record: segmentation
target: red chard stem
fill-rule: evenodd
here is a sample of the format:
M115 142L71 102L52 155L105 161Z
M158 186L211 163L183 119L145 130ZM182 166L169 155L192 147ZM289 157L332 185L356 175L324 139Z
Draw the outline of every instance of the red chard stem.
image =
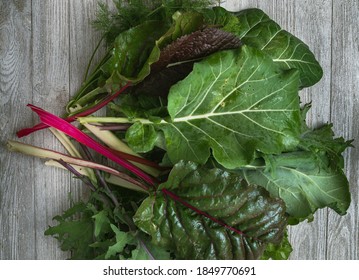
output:
M92 107L84 111L74 115L64 118L64 120L68 122L72 122L76 120L78 117L82 117L87 116L94 113L105 106L126 90L131 84L129 81L128 83L119 90L114 94L106 97L100 102ZM19 139L30 134L36 131L44 129L50 127L44 123L40 123L30 128L26 128L21 130L16 133Z
M156 184L153 178L129 162L118 155L113 153L113 151L97 142L86 134L74 126L69 123L65 120L46 111L40 108L30 104L28 106L39 116L41 121L45 124L49 126L53 127L59 130L83 144L99 153L113 161L117 163L148 183L153 186Z

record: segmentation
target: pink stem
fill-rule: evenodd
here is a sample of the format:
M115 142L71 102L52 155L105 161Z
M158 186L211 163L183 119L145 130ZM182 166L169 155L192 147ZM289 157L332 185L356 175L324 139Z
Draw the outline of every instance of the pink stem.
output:
M131 84L129 81L127 84L114 94L106 97L99 103L94 106L83 112L81 112L72 116L64 118L64 120L68 122L72 122L76 120L76 118L81 117L83 117L91 114L97 111L106 105L113 100L128 88ZM26 136L36 131L44 129L50 127L44 123L40 123L30 128L26 128L21 130L16 133L19 139L20 138Z
M151 185L155 186L155 182L153 178L126 160L113 153L110 149L102 145L74 126L69 123L65 120L46 111L40 108L30 104L28 106L39 116L41 121L45 124L49 126L53 127L61 131L71 137L75 139L79 142L101 154L105 156L111 160L119 164L139 177Z

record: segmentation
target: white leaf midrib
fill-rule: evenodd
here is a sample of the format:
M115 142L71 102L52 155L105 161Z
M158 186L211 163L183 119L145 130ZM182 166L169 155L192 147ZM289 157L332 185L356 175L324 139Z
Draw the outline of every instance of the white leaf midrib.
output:
M230 115L236 115L240 114L242 115L246 113L258 113L279 112L293 112L298 110L292 109L261 109L255 110L249 109L245 109L243 110L234 111L220 112L211 112L203 114L194 115L190 115L182 117L175 118L173 119L173 123L186 122L202 119L208 119L210 118L223 116Z

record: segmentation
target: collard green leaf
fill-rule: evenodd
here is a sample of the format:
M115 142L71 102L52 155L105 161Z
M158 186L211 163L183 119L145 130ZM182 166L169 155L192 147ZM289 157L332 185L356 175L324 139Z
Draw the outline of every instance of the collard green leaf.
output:
M219 52L196 64L192 73L172 87L168 99L168 109L171 119L154 125L164 133L168 155L171 161L175 163L182 159L204 163L209 159L211 149L215 158L219 163L228 168L236 168L249 163L253 160L256 150L270 154L293 148L298 144L301 124L298 91L298 71L281 72L267 55L258 50L245 46L240 49Z
M154 244L173 251L178 259L256 259L260 257L268 242L277 243L281 241L286 224L285 208L281 200L270 198L267 192L262 188L247 184L238 176L216 168L212 169L200 168L194 163L180 162L173 168L167 182L160 185L157 192L152 194L140 206L134 217L134 221L139 228L150 235Z
M242 169L244 177L251 183L260 185L264 187L274 196L282 198L285 202L287 207L287 211L291 216L293 223L307 219L312 219L313 215L317 209L325 207L333 208L339 215L344 215L350 203L350 195L348 181L343 171L344 163L342 153L346 148L350 147L351 141L346 141L342 138L335 138L332 129L332 125L328 124L313 130L308 128L305 122L305 115L311 106L305 106L302 110L302 133L299 144L295 151L275 156L271 156L265 157L266 161L258 159L249 166Z
M315 154L303 151L298 152L286 153L271 158L270 166L264 162L255 164L247 168L242 168L242 173L246 180L251 184L256 184L264 187L275 197L279 197L285 202L288 214L295 218L306 218L315 212L318 208L329 207L335 210L339 215L345 215L350 203L350 195L348 181L345 175L341 169L330 167L330 163L326 154L322 152Z
M299 39L283 29L276 23L272 20L262 11L258 9L249 9L237 13L238 18L239 20L238 27L235 31L244 43L250 46L260 49L272 57L273 61L279 65L283 69L298 69L300 73L300 87L308 87L313 85L321 79L323 72L321 67L307 45Z

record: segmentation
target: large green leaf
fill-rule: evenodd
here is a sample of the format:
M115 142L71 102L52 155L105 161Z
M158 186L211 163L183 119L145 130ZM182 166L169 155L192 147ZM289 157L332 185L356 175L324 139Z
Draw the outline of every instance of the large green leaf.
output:
M305 122L305 116L310 107L307 104L302 111L302 132L299 145L295 151L275 156L267 156L265 161L262 159L258 159L249 166L242 168L242 173L249 183L257 184L264 187L274 196L282 198L286 204L288 213L296 219L292 220L296 222L304 218L311 217L318 208L329 207L333 208L338 214L345 214L350 203L350 195L348 181L342 169L344 168L344 162L342 154L346 148L350 147L352 141L346 141L342 138L334 138L334 133L332 130L332 126L327 124L313 130L308 128Z
M153 125L164 132L167 150L170 160L175 163L182 159L204 163L209 159L211 149L215 158L219 163L228 168L236 168L251 162L256 150L269 154L282 152L284 150L291 149L297 145L301 124L298 91L298 72L294 70L285 72L280 71L268 56L262 52L244 45L241 49L219 52L196 64L193 71L189 76L172 87L168 99L168 109L171 119L158 124L150 124L146 121L146 125ZM139 145L133 145L135 149Z
M242 174L250 184L256 184L264 187L275 197L279 197L284 200L287 208L287 212L294 218L306 218L320 208L329 207L333 209L339 214L344 215L349 207L350 201L350 193L347 178L341 169L330 166L330 162L325 152L318 152L316 155L311 152L301 151L298 152L286 153L276 156L272 156L270 160L270 164L258 161L250 167L242 168Z
M248 185L238 176L216 168L212 169L200 168L194 163L180 162L173 168L167 182L163 184L142 203L134 217L134 221L139 228L150 235L154 244L173 251L178 259L256 259L260 257L267 243L277 243L281 241L286 225L285 209L282 200L271 198L263 188L252 185Z
M238 27L234 29L232 24L231 28L241 39L244 43L254 47L260 49L272 57L273 61L279 65L283 69L298 69L300 72L300 87L308 87L313 85L321 79L323 72L321 67L307 45L299 39L283 29L275 22L271 19L262 11L258 9L249 9L237 13L238 19Z

